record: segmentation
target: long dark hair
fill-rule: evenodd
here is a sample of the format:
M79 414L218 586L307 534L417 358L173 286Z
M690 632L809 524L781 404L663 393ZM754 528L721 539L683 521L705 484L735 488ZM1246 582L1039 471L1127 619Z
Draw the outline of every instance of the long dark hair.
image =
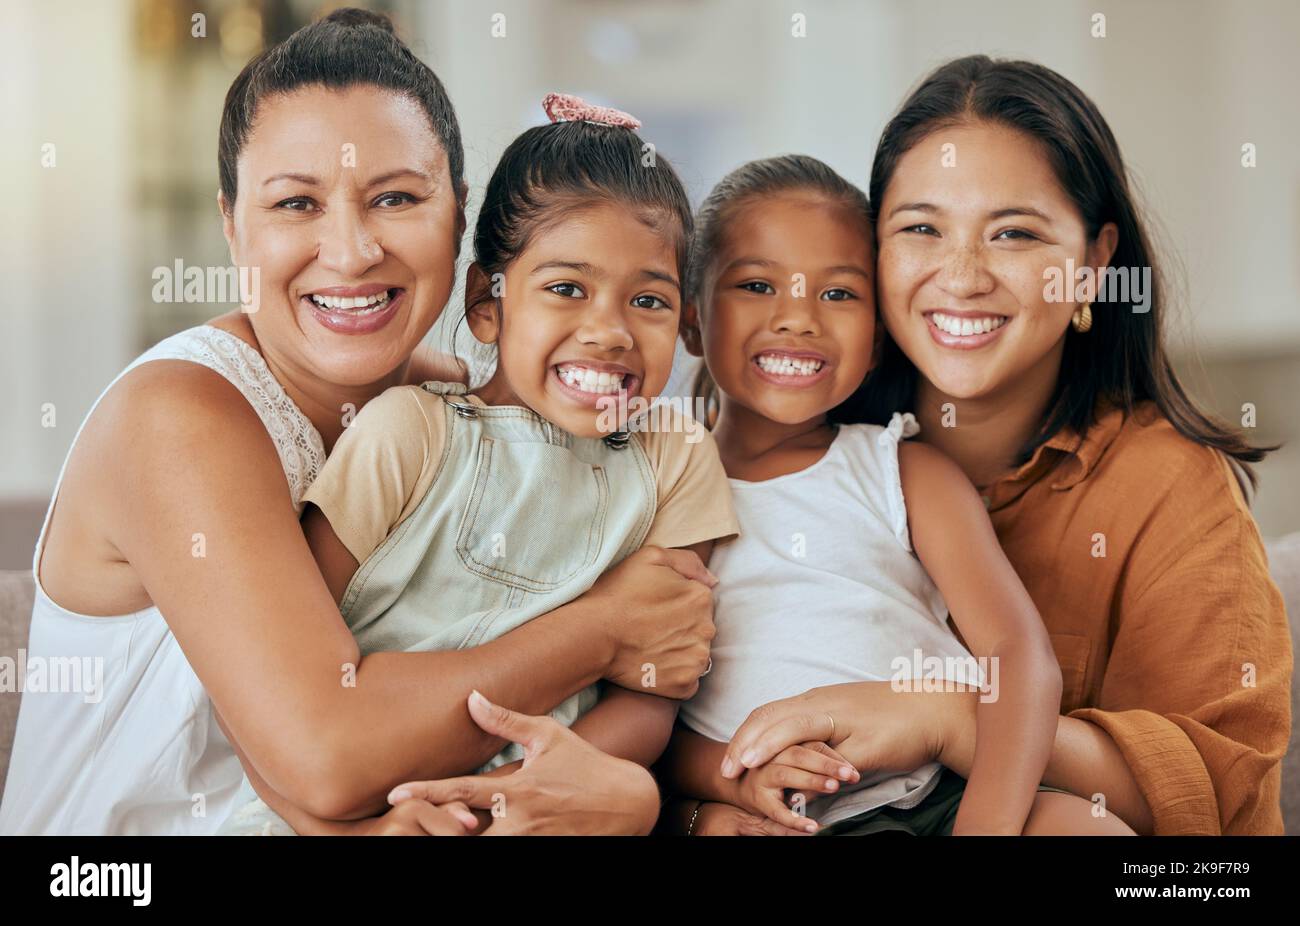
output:
M361 83L392 90L414 99L424 110L447 156L452 188L459 197L465 188L463 144L456 114L440 80L396 35L392 23L386 16L357 8L343 8L299 29L282 42L256 55L238 75L227 93L219 131L218 163L221 189L227 209L233 208L237 193L237 160L253 127L260 102L266 97L287 93L304 86L319 85L332 89L344 89Z
M1068 426L1083 435L1094 424L1098 401L1105 401L1131 412L1138 403L1151 401L1183 437L1223 452L1241 468L1253 488L1256 480L1250 465L1277 447L1255 447L1237 431L1200 410L1175 375L1164 344L1165 287L1145 225L1132 195L1118 144L1097 107L1078 87L1053 70L1028 61L999 60L978 54L949 61L925 78L884 129L873 163L869 192L874 221L899 160L910 149L937 130L964 122L985 120L1014 128L1037 140L1046 150L1056 177L1081 214L1091 240L1106 222L1118 226L1118 244L1109 265L1118 268L1152 268L1148 311L1136 311L1131 301L1113 299L1094 309L1092 329L1086 333L1067 331L1056 393L1037 434L1021 450L1019 462L1026 462L1037 448ZM884 424L893 412L913 408L919 373L892 338L885 336L880 361L854 399L853 420Z
M817 194L862 215L865 225L868 220L869 207L866 195L857 187L824 163L810 156L793 154L751 161L727 174L710 192L697 211L686 279L686 299L695 303L702 323L705 306L701 304L716 256L725 239L727 224L741 206L755 199L788 192L805 191ZM693 394L704 401L706 409L717 402L718 391L706 367L702 362L693 384ZM842 420L840 410L853 407L847 402L827 415L830 421Z

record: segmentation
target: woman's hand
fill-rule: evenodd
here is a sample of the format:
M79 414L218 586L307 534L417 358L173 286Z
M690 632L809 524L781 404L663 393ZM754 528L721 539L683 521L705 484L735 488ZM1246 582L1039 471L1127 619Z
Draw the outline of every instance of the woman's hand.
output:
M460 803L470 808L491 810L492 821L482 835L646 835L653 829L659 810L659 791L649 772L634 763L609 756L551 718L524 715L493 704L475 690L468 699L470 715L487 732L525 746L523 764L510 774L498 776L481 775L403 784L392 790L388 800L399 807L413 799L440 805Z
M581 600L599 605L594 610L615 645L615 654L605 677L621 687L681 700L691 697L698 689L699 677L707 671L710 644L714 636L712 587L718 582L693 551L644 546L601 576Z
M959 740L967 728L973 730L977 691L935 692L895 691L891 682L858 682L816 688L800 695L769 703L754 710L729 742L721 768L722 777L733 779L768 762L788 747L812 740L826 743L860 772L915 769L931 761L942 761L945 747Z
M810 833L786 827L768 818L750 813L738 807L729 804L713 802L704 802L699 807L691 833L696 836L806 836Z

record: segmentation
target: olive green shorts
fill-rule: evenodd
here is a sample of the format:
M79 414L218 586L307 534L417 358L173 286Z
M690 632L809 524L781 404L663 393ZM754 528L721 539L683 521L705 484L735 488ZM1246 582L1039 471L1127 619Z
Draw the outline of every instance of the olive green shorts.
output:
M916 807L905 809L888 806L873 809L823 828L816 834L831 836L862 836L880 834L927 836L951 836L966 783L965 779L945 767L934 789ZM1048 786L1039 786L1039 791L1064 791Z

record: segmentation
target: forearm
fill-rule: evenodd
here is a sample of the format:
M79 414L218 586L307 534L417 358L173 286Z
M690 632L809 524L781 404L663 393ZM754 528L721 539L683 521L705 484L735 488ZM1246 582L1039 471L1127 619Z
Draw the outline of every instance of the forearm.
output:
M699 808L706 802L701 799L692 797L677 797L671 799L663 806L654 831L654 835L669 836L693 835L691 823L696 818Z
M656 769L656 775L665 793L724 803L738 804L738 780L724 779L719 771L728 744L714 741L679 724L674 728L668 748Z
M1076 718L1058 717L1050 755L1042 779L1042 784L1059 788L1089 800L1099 794L1104 796L1106 809L1117 815L1140 835L1151 835L1153 828L1151 812L1132 773L1117 745L1104 730L1094 724ZM977 695L972 693L933 694L946 700L939 703L948 719L939 762L964 777L971 776L976 751Z
M656 695L609 686L602 694L600 702L575 722L570 728L585 740L611 756L629 760L648 768L660 758L671 737L679 703Z
M1061 675L1051 651L1028 641L1017 640L995 648L986 664L986 692L981 694L976 705L976 740L967 783L953 832L1016 835L1022 831L1052 750L1060 703Z
M354 686L342 687L328 700L329 708L311 720L325 741L317 752L327 758L308 808L321 818L344 819L370 815L385 808L388 790L400 781L436 779L466 773L478 767L502 749L505 742L482 731L471 719L465 706L469 691L477 689L495 703L529 714L545 714L571 695L602 678L611 657L611 649L601 634L587 632L590 606L580 598L483 645L465 650L431 653L375 653L359 660ZM298 794L303 783L279 780L267 774L268 783L280 794Z

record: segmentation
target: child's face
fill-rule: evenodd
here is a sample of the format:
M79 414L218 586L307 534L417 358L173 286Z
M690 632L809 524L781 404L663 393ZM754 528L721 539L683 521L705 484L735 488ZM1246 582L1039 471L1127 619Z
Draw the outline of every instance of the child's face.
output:
M492 301L480 303L470 312L469 323L479 341L498 343L500 363L491 381L477 393L492 404L522 404L570 433L585 437L604 436L610 416L602 411L625 392L627 399L657 397L670 375L680 317L680 288L676 250L663 230L646 225L629 206L600 202L571 212L559 223L543 229L505 270L499 317Z
M875 334L872 239L867 218L814 192L792 192L742 203L727 220L723 243L714 261L711 283L702 297L702 345L708 368L723 397L781 424L799 424L821 416L847 398L858 387L871 366ZM688 324L695 315L688 309Z

